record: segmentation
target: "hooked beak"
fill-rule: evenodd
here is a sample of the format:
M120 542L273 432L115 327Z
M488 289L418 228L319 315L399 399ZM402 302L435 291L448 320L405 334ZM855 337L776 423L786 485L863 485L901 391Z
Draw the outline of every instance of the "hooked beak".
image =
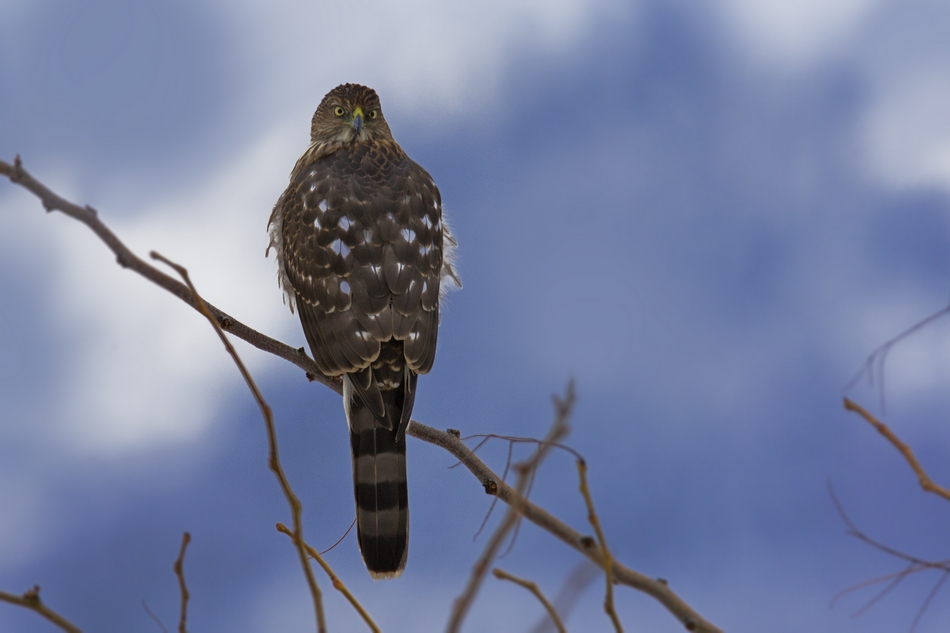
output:
M353 118L350 124L356 133L358 135L359 135L364 123L363 114L361 108L356 108L354 112Z

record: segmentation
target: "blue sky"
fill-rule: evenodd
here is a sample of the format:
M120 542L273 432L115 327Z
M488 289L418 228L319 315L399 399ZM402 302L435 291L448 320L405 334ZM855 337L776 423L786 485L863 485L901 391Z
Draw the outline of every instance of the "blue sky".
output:
M206 298L248 324L296 346L305 344L298 322L281 303L274 262L264 258L266 219L308 137L309 117L322 96L340 82L362 82L377 89L396 139L438 182L459 241L464 290L453 295L443 318L436 366L420 383L416 419L465 432L542 436L551 418L550 396L575 377L579 398L570 443L587 457L595 499L613 552L631 568L667 579L686 601L725 631L906 631L936 576L912 578L862 616L851 617L874 593L860 590L829 607L833 595L854 584L901 568L900 564L848 537L826 489L829 479L853 520L871 536L924 558L944 559L950 505L924 495L895 451L840 404L845 386L874 347L945 304L950 273L950 7L926 0L776 0L480 2L463 7L427 0L388 4L166 2L0 2L0 158L20 154L33 174L76 203L91 204L130 247L143 254L155 249L187 266ZM173 298L121 268L88 231L10 184L0 186L0 399L0 590L20 592L39 583L45 601L88 631L156 630L141 602L173 628L179 594L171 568L184 530L194 537L186 562L192 630L309 630L313 614L294 552L272 525L289 515L267 463L263 424L237 373L204 321ZM408 451L412 524L408 571L395 582L370 582L351 536L327 558L386 631L440 630L486 538L471 541L491 500L441 451L411 439ZM275 411L286 470L305 507L305 534L319 549L332 545L354 517L347 438L339 396L307 381L297 369L241 344L240 349ZM850 393L894 426L938 481L949 482L947 324L939 323L895 349L887 364L887 411L864 383ZM530 525L500 566L555 594L579 557ZM489 578L465 630L528 630L542 613L531 597ZM542 469L532 497L586 532L572 461L556 453ZM620 587L620 616L631 630L679 631L677 622L650 598ZM599 582L587 589L567 625L573 630L609 630ZM350 609L319 574L333 631L359 626ZM0 630L54 631L33 614L0 604ZM944 630L950 597L939 593L917 631ZM501 469L505 447L490 446L484 458Z

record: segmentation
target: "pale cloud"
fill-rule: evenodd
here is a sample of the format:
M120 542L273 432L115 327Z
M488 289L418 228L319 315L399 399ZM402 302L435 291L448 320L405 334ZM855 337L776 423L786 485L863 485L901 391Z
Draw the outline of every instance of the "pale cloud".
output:
M261 73L246 83L245 99L271 101L273 93L283 95L272 107L292 116L279 117L234 154L223 156L203 185L182 190L170 189L165 197L130 210L137 197L121 182L98 181L97 188L106 198L96 202L102 218L141 257L153 249L188 267L196 284L209 300L257 329L296 344L303 344L293 318L281 303L273 261L264 260L266 220L295 160L307 142L306 125L317 98L340 81L364 81L393 96L394 106L427 118L434 108L472 108L491 98L492 87L519 46L547 53L579 39L597 16L612 8L609 2L563 1L492 2L451 6L432 0L423 0L407 6L383 3L311 5L292 2L217 6L242 67ZM48 264L49 306L66 345L61 358L62 384L55 384L57 410L50 430L70 451L115 454L194 439L207 429L222 403L221 396L240 379L208 324L176 299L136 275L118 267L108 250L82 226L39 226L31 219L33 231L50 231L44 240L55 255ZM244 355L254 369L277 361L249 350ZM79 186L61 192L84 204ZM55 187L59 180L37 173Z
M839 64L864 91L856 126L856 167L864 172L872 186L894 189L935 188L950 189L950 74L947 70L950 52L945 35L950 13L944 3L913 0L902 4L886 0L858 0L785 2L781 0L718 0L717 4L741 43L755 54L754 61L782 73ZM845 261L854 262L842 277L827 280L826 274L813 276L825 286L809 288L812 302L822 293L830 305L837 305L832 321L814 324L825 340L825 350L840 363L841 372L857 369L865 355L937 308L931 286L895 285L861 272L874 255L840 242L829 252L817 241L797 271L813 266L834 271ZM945 387L950 380L946 357L948 342L937 325L897 345L887 365L887 396L897 401ZM831 297L832 288L850 287L856 290L846 306ZM848 247L851 252L846 255L839 250Z
M7 484L0 488L0 505L4 510L0 515L0 545L0 566L7 569L32 559L45 545L44 539L48 537L45 519L48 514L44 501L45 491L40 490L36 482L25 477L20 473L10 471L0 472L0 476Z
M224 387L237 385L240 377L210 327L200 316L168 293L131 272L120 268L107 248L84 227L60 215L44 217L38 201L25 211L32 216L6 219L12 224L4 233L13 252L24 249L24 233L29 233L34 246L50 251L48 309L58 337L68 341L59 359L61 375L48 388L58 396L51 435L70 450L115 453L185 440L199 436L214 418ZM128 214L129 199L121 194L99 205L100 218L137 254L145 259L153 249L188 268L195 284L210 302L263 332L293 341L293 318L281 303L273 260L264 260L267 216L287 177L274 164L290 165L297 150L291 133L278 129L226 163L199 188L172 193ZM244 360L254 370L278 361L244 346ZM56 189L57 178L36 174ZM71 198L82 204L82 194L75 191Z
M894 397L903 397L914 398L939 387L945 390L950 382L950 365L946 362L950 354L950 336L938 326L931 331L903 340L887 358L885 381L886 395Z
M454 8L432 1L420 0L407 9L369 2L354 18L352 4L316 8L285 1L264 9L255 4L219 7L233 38L247 45L233 47L259 72L242 98L271 100L274 93L283 95L272 107L295 112L267 126L234 154L223 157L200 186L175 191L127 214L136 194L117 182L96 184L110 197L97 203L103 218L141 256L154 249L187 266L209 300L259 330L298 346L304 344L295 320L280 301L273 260L263 260L266 219L294 161L306 144L306 123L318 97L339 81L363 81L392 96L394 107L416 117L427 117L433 105L459 112L485 104L514 50L553 52L578 42L598 20L622 10L608 2L494 2ZM102 244L77 225L51 221L39 212L28 223L33 236L43 234L54 256L46 263L52 313L59 316L59 336L71 341L61 359L63 380L55 425L67 445L80 451L119 452L194 439L207 429L238 376L208 325L173 297L118 266ZM935 67L897 78L873 103L864 122L871 167L896 186L950 181L950 116L942 105L950 101L950 76ZM813 61L859 27L878 2L857 0L826 4L723 0L719 5L748 44L760 47L764 60ZM638 341L627 303L601 301L596 307L604 326L564 345L547 365L609 382ZM850 364L856 349L869 349L896 331L877 320L872 335L849 323L828 329L844 365ZM572 326L584 312L581 304L551 308L552 320L526 337L525 344L539 349ZM746 364L725 372L713 349L710 384L732 404L748 393ZM931 354L905 373L904 391L933 381L941 359ZM81 191L64 178L43 178L73 200L84 202ZM244 358L259 370L279 361L249 349ZM17 228L0 237L9 256L22 248ZM747 342L755 366L765 367L756 337Z
M940 67L919 68L903 75L893 75L877 92L877 96L863 121L867 165L873 175L894 187L937 186L950 189L950 74L944 65Z
M748 48L755 59L771 64L796 67L818 61L844 44L883 0L714 0L714 6L718 8L742 45Z
M858 128L861 153L860 164L874 183L898 189L926 187L950 188L950 82L950 46L946 34L950 19L950 7L945 3L928 0L910 0L903 3L887 2L866 19L849 43L844 59L861 86L865 99Z
M896 188L939 186L950 187L950 107L950 72L946 71L950 51L945 34L949 13L945 3L911 0L902 4L889 0L803 0L791 3L785 0L712 0L712 5L731 30L740 47L750 52L751 63L765 66L772 72L792 72L837 63L853 72L853 77L869 89L866 108L861 121L862 163L877 182Z
M227 3L221 7L222 16L230 16L232 31L244 54L243 64L256 69L255 93L268 102L273 94L280 94L283 104L303 99L312 111L316 100L336 84L349 81L370 84L384 95L384 107L408 111L423 119L440 119L445 111L470 112L493 100L500 79L513 57L523 53L548 54L580 41L599 19L630 12L637 4L603 0L487 0L469 3L448 3L432 0L391 3L371 0L357 5L341 3L306 4L288 0L269 3Z
M860 380L856 384L859 394L866 386L878 397L883 396L889 405L904 406L917 400L931 399L937 394L945 394L950 386L950 365L946 362L950 354L950 332L947 327L948 316L944 317L903 338L888 350L884 357L876 356L873 366L862 367L855 362L855 370L861 367ZM844 331L841 338L863 341L863 354L855 354L855 358L863 361L864 357L940 309L939 298L921 288L897 288L889 284L873 299L861 305L862 310L853 312L851 332Z

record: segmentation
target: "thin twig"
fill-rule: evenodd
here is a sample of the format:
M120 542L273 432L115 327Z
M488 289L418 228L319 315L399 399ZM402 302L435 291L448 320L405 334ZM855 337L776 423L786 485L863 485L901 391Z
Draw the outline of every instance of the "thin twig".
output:
M343 535L332 545L319 553L321 556L332 550L343 541L353 528L356 524L356 519L354 518L350 525Z
M880 391L880 402L882 410L886 408L885 389L885 375L884 370L888 354L897 343L917 332L950 312L950 304L920 321L886 342L873 351L865 360L858 372L845 387L845 392L849 391L860 379L863 374L867 373L870 385L873 389L875 382L875 373L879 377L878 384Z
M380 633L380 630L372 618L357 599L350 592L339 578L335 574L328 564L318 552L304 541L303 546L312 558L314 558L327 574L331 580L333 587L342 593L374 633ZM277 523L276 527L278 531L288 535L291 539L295 539L293 532L281 523Z
M20 596L15 595L0 591L0 600L26 608L37 613L68 633L81 633L81 630L63 617L50 609L42 602L39 596L40 587L37 585Z
M464 441L476 438L482 438L477 446L471 450L475 452L483 445L490 440L495 439L503 440L512 444L521 443L540 444L546 441L535 438L516 436L510 436L495 434L473 434L460 438ZM555 442L547 442L550 447L561 449L571 454L577 459L584 459L579 451L568 445ZM451 466L454 467L458 465L458 463Z
M256 385L252 377L218 323L193 285L186 269L153 251L151 257L175 269L182 278L192 295L196 308L209 320L226 349L233 359L258 404L265 422L269 446L269 466L276 476L291 509L298 555L309 586L315 610L318 633L326 633L326 627L321 595L303 545L302 520L301 514L302 508L299 500L293 491L280 463L276 433L272 412Z
M585 559L578 562L565 579L553 602L554 609L559 613L563 621L568 620L584 590L599 576L601 570L594 566L589 560ZM550 633L553 628L548 617L542 616L529 633Z
M560 617L554 607L546 597L535 582L520 578L509 573L499 568L493 569L493 575L497 578L513 582L529 590L543 605L559 633L566 633L566 630Z
M523 516L585 556L598 566L603 565L593 539L578 532L542 508L525 499L501 479L462 442L456 434L441 431L413 420L407 431L408 435L444 449L460 460L481 483L488 494L496 496L510 506L515 503ZM85 224L112 250L121 266L129 268L173 294L193 308L198 309L193 296L186 286L151 266L133 254L96 216L96 211L90 207L80 207L60 197L30 175L16 158L13 166L0 160L0 173L37 196L48 211L57 210ZM294 348L260 333L209 304L205 304L220 326L259 349L289 361L306 372L309 379L317 381L342 395L342 381L322 377L314 361L305 354L303 348ZM617 583L627 585L656 599L690 631L715 633L721 631L701 616L670 589L666 583L648 577L624 566L615 560L612 565L612 572Z
M530 470L525 470L526 481L522 487L515 486L526 500L529 499L537 474L537 467ZM504 558L512 551L515 544L520 533L520 529L523 523L521 515L518 513L511 537L508 540L508 545L504 552L499 557ZM517 471L521 464L516 464L515 467Z
M930 604L933 599L939 591L947 578L947 573L941 575L924 601L919 608L912 623L909 633L914 633L916 630L919 623Z
M946 572L950 572L950 561L934 562L925 560L900 551L883 544L869 537L859 529L856 526L845 512L842 505L836 495L833 488L828 482L829 492L836 509L848 528L848 534L890 555L921 567L940 569Z
M167 633L167 629L158 617L151 611L146 602L143 598L142 603L143 608L148 616L153 620L163 633Z
M848 529L848 534L887 554L909 563L903 570L856 584L841 591L832 598L831 607L841 597L858 589L887 581L891 581L869 600L857 611L852 615L856 616L864 613L896 587L910 574L931 569L939 570L941 576L922 604L914 618L910 631L913 633L926 609L947 578L950 573L950 561L930 562L894 549L879 542L869 537L856 527L844 510L829 480L828 485L829 493L838 512Z
M918 478L921 486L924 490L939 495L950 502L950 490L934 483L915 457L910 447L898 438L887 425L881 422L859 405L847 398L844 398L844 406L846 410L856 412L868 422L894 446L904 457Z
M588 520L593 527L597 536L603 562L602 566L605 571L606 581L606 593L604 605L604 609L610 618L617 632L622 633L623 629L615 609L613 597L613 558L609 552L599 519L596 513L588 485L586 473L587 468L585 461L580 459L576 461L580 480L580 491L584 499L588 512Z
M830 602L829 607L834 607L838 600L845 595L863 588L868 587L888 581L891 581L860 608L852 613L852 617L857 617L868 611L875 604L892 590L907 576L911 574L926 569L910 563L905 569L895 572L874 578L858 583L838 592Z
M446 630L449 633L457 633L482 584L488 569L509 532L523 515L522 503L527 502L524 491L533 473L550 450L549 442L556 442L564 437L569 431L568 422L575 400L573 381L568 384L565 400L554 398L556 416L545 442L538 445L535 451L529 459L515 466L518 476L515 489L517 494L508 501L509 508L486 545L481 555L474 565L468 582L462 594L455 600ZM487 492L491 488L497 488L505 483L495 481L493 487L483 480Z
M510 506L516 506L525 518L557 538L586 557L599 567L604 565L594 538L583 534L569 526L546 510L519 495L515 489L504 482L461 441L457 435L433 428L413 420L407 431L408 435L444 449L460 460L482 485L486 493L497 497ZM611 570L616 583L631 587L652 597L662 604L687 630L702 633L722 633L720 629L708 621L670 589L667 582L646 576L629 568L614 560Z
M544 441L536 438L513 436L507 436L495 434L474 434L461 438L463 442L475 438L480 438L478 444L471 449L473 453L477 453L479 449L493 439L500 439L509 443L505 465L501 480L506 482L511 463L514 445L518 443L531 443L537 445ZM497 496L492 502L472 540L477 540L487 524L496 506L498 499ZM569 452L578 459L583 459L580 453L569 446L550 441L549 446ZM504 558L511 551L517 538L520 527L520 522L515 527L513 535L506 550L500 557ZM525 490L525 498L529 497L534 475ZM453 464L448 468L453 469L461 465L460 461Z
M478 529L473 537L474 543L486 526L498 502L499 499L496 495L493 499ZM512 458L514 444L509 442L505 466L501 478L502 481L507 481L507 476L510 469ZM488 441L488 437L477 445L480 447L483 443ZM461 465L460 461L449 468ZM473 452L479 448L477 446Z
M186 586L183 566L186 549L191 540L189 532L184 532L183 535L179 555L174 565L174 571L178 579L181 594L179 627L178 628L179 633L187 633L186 625L187 617L187 607L190 596Z
M514 445L520 443L545 444L550 448L557 448L568 452L578 459L583 459L582 455L576 450L569 446L555 442L548 442L534 438L493 434L475 434L460 438L463 442L475 438L480 438L479 443L471 449L473 453L477 453L479 449L493 439L500 439L508 442L508 448L505 468L502 474L501 480L506 482L511 463ZM476 540L487 524L498 500L497 496L492 502L482 522L473 539ZM520 524L515 526L514 534L505 553L500 557L505 557L511 550L516 540ZM524 496L528 499L536 472L533 472L525 490ZM459 461L448 467L451 469L463 464Z

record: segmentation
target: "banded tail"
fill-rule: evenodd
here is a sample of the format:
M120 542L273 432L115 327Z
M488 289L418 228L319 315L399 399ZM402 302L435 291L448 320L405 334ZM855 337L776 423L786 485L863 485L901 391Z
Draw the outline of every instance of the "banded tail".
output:
M357 536L361 553L370 574L375 580L397 578L407 564L409 517L406 465L406 429L410 418L415 394L416 374L404 366L404 379L389 389L385 381L380 381L377 393L381 396L384 416L378 416L365 401L375 399L352 381L360 381L359 374L344 376L344 405L350 430L357 523Z

